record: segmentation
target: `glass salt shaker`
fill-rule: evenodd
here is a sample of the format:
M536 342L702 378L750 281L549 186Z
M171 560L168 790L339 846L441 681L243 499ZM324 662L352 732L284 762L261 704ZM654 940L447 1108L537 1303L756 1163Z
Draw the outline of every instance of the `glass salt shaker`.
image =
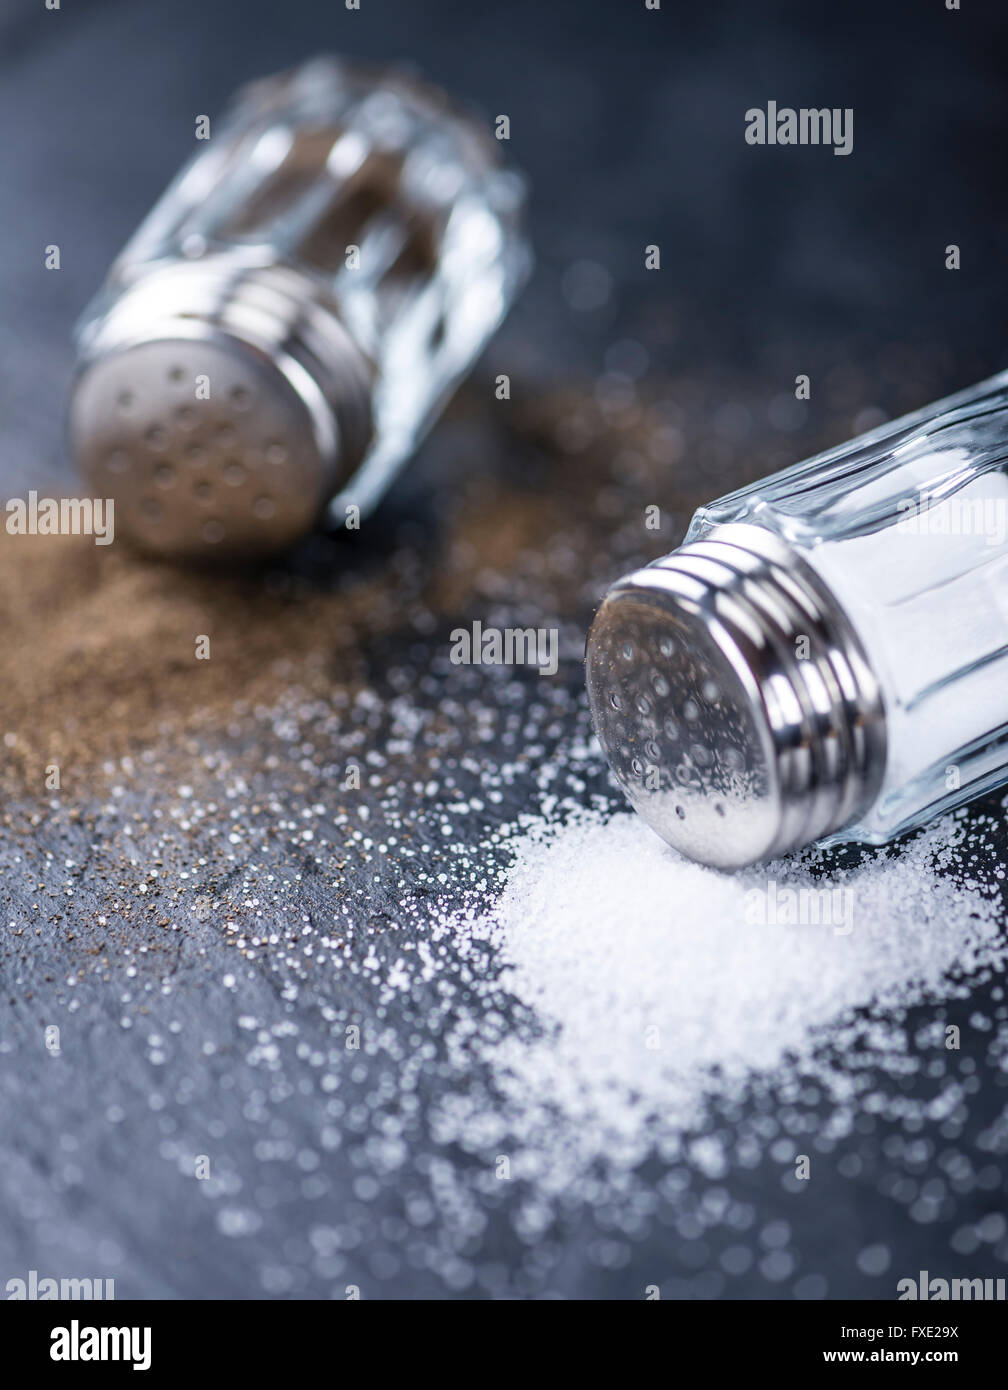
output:
M174 555L262 552L281 548L309 529L327 509L336 522L368 514L497 326L529 271L530 254L519 228L525 186L518 175L500 167L495 140L449 106L442 93L398 72L362 70L323 57L243 89L222 125L177 176L117 259L78 328L79 368L69 412L71 447L94 494L115 497L117 528L147 550Z
M663 838L692 859L721 867L743 866L825 838L881 843L1008 781L1008 372L706 505L697 512L680 549L615 583L604 599L587 638L586 679L594 726L617 781L634 807Z

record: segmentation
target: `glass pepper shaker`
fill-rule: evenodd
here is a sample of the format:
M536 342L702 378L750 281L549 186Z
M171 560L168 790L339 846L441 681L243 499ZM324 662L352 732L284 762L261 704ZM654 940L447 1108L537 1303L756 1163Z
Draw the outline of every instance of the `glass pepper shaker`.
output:
M616 583L605 597L587 638L586 679L594 726L616 778L631 803L663 838L692 859L722 867L742 866L830 837L879 844L1008 780L1008 372L720 499L697 511L681 548Z
M326 509L343 524L348 506L370 511L501 320L531 266L519 225L525 189L519 176L500 167L495 140L450 108L442 93L398 72L362 70L323 57L243 89L220 128L177 176L121 253L78 328L79 368L69 411L71 447L94 494L115 497L117 528L147 550L174 555L262 552L281 548L311 528Z

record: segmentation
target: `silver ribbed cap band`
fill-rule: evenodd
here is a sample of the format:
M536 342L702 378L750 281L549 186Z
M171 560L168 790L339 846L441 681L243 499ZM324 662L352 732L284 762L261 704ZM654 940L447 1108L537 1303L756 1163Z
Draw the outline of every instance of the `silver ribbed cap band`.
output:
M879 687L854 629L817 573L785 542L759 526L733 524L720 527L612 586L598 611L587 641L586 678L594 726L617 780L633 806L663 838L688 857L717 867L738 867L793 850L837 830L866 810L878 795L886 758L885 720Z
M371 393L374 372L312 280L286 267L219 255L150 268L116 298L82 343L82 360L70 407L71 446L95 495L115 498L116 529L146 550L178 556L253 554L279 550L311 528L327 503L358 467L372 432Z

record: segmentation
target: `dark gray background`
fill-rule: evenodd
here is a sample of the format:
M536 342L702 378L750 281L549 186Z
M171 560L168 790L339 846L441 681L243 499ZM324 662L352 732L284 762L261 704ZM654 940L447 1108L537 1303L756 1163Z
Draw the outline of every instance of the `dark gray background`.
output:
M1007 22L1002 6L973 3L951 14L941 3L672 5L652 14L635 0L550 4L364 0L360 12L299 0L277 5L249 0L77 0L50 14L32 0L7 0L0 24L0 145L3 404L7 420L31 419L35 451L52 460L61 392L69 366L67 330L124 240L191 148L194 114L216 111L236 84L327 47L380 60L406 60L488 112L512 115L511 152L531 176L539 280L523 305L541 352L528 369L554 373L598 365L597 343L564 323L557 275L581 256L606 264L620 285L619 307L594 326L611 338L615 312L646 325L654 364L667 369L707 362L815 370L827 342L864 357L893 339L947 348L950 386L966 382L961 370L993 371L1003 364L1002 292L1008 94L1002 74ZM854 155L837 159L818 149L754 150L742 138L744 111L773 97L779 104L854 107ZM62 275L41 274L38 247L56 239L66 243ZM641 246L660 242L666 267L658 284L642 274ZM944 246L962 245L962 271L944 271Z

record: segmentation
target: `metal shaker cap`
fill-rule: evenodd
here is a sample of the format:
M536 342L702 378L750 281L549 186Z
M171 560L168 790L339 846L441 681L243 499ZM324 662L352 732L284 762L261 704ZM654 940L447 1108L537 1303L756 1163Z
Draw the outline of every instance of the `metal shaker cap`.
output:
M880 690L855 631L815 571L778 537L758 526L716 526L707 536L622 579L607 593L588 634L585 677L594 726L615 777L632 805L661 837L687 857L720 868L739 867L785 853L840 829L874 802L885 770L886 733Z
M314 285L287 267L236 264L234 257L214 256L159 268L143 276L115 302L86 340L69 410L70 445L94 494L115 497L117 530L147 551L178 556L265 553L283 548L310 529L334 493L359 463L370 433L370 368Z

